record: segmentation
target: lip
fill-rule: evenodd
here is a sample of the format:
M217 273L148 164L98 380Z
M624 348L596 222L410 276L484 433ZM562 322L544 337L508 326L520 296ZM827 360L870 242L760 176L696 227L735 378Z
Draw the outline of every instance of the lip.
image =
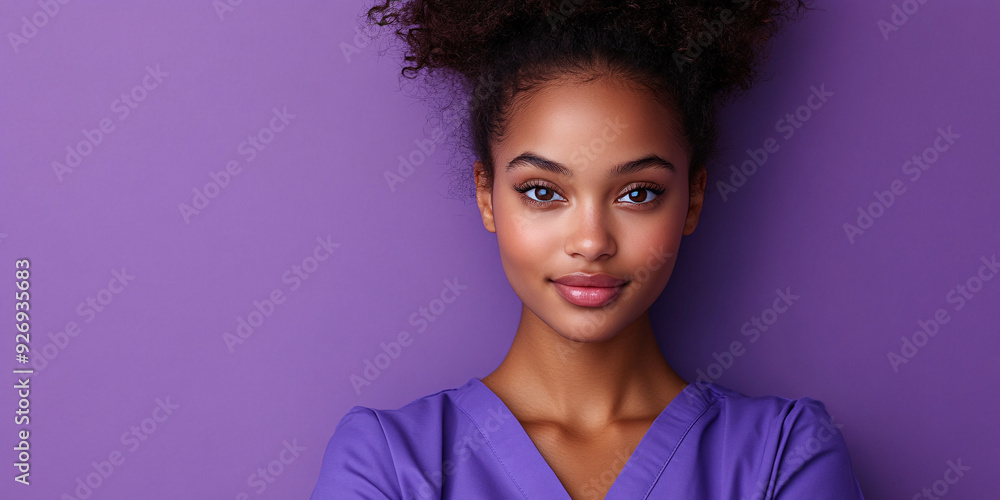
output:
M584 273L573 273L551 280L557 291L564 299L573 304L584 307L602 307L614 301L620 294L624 287L628 282L622 279L606 274L601 273L592 275Z

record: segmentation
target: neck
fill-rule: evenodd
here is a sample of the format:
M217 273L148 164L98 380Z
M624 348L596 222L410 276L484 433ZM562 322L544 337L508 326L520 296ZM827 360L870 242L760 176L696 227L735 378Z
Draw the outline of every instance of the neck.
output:
M600 342L578 342L567 339L553 330L527 308L522 308L521 321L510 350L500 366L481 380L503 400L519 420L560 422L582 427L599 427L620 419L654 419L686 384L671 368L662 355L652 330L647 311L611 339Z

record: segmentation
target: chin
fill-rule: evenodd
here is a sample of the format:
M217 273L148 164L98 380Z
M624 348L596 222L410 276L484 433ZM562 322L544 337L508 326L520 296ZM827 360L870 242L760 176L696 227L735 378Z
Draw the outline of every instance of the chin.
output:
M616 321L610 315L598 313L592 316L582 312L577 318L566 318L557 325L551 325L556 332L565 339L580 343L598 343L610 340L619 334L629 322Z
M591 343L601 343L612 339L616 336L618 332L596 332L589 335L575 335L571 333L565 333L567 334L560 333L565 339L582 344Z

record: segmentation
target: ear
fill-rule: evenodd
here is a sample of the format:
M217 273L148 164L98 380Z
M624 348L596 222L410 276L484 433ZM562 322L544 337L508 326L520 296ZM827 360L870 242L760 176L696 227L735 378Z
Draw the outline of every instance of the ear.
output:
M477 204L479 208L485 228L492 233L496 232L493 214L492 195L492 189L486 185L486 176L485 167L481 161L476 161L474 165L474 169L476 188L476 194Z
M707 168L702 168L690 184L689 197L689 209L683 234L688 235L692 234L697 225L703 205L705 192L707 181Z

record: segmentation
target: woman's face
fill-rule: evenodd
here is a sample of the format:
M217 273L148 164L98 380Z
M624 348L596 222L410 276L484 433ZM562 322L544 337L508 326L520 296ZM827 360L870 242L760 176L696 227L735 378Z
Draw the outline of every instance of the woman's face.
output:
M477 199L486 229L497 234L502 265L512 287L525 305L525 314L533 315L567 339L593 343L611 338L638 319L660 295L672 272L681 236L693 232L700 212L705 182L704 173L688 183L689 155L674 114L640 90L629 88L614 80L600 79L583 84L562 80L553 81L529 94L518 94L504 138L494 145L495 176L492 191L482 185L481 163L476 163ZM600 287L563 285L554 281L573 273L606 274L625 282L618 287L611 283L584 283Z

